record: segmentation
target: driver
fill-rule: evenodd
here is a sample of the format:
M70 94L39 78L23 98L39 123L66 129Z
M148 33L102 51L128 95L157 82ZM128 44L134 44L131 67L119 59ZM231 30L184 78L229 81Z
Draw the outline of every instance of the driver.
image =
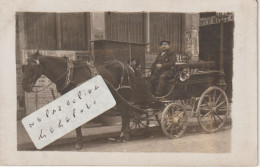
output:
M150 85L152 93L156 96L162 96L166 94L167 88L167 81L171 78L172 78L174 74L174 70L173 69L175 66L176 60L176 56L172 53L174 52L170 52L170 45L169 47L170 41L166 40L162 40L159 44L160 44L160 52L157 56L151 67L152 68L150 80Z

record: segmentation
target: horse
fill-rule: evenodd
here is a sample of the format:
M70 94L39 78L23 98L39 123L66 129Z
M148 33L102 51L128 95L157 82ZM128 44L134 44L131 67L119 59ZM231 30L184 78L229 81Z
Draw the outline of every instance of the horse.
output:
M59 93L64 94L68 92L76 87L83 82L93 77L92 75L93 71L89 64L81 61L75 62L70 61L67 57L57 57L45 55L41 55L38 50L37 52L31 55L27 60L27 64L23 66L22 86L25 92L32 92L34 86L41 75L44 75L54 83L56 84L56 87ZM116 108L119 112L121 116L122 122L121 132L119 137L119 141L126 141L130 139L129 127L130 121L131 110L133 110L127 101L131 99L132 90L131 91L134 80L134 73L128 65L118 61L113 61L97 67L96 68L98 72L103 78L116 101ZM81 127L78 127L76 130L77 137L75 147L76 149L80 149L83 147L82 140L82 136Z

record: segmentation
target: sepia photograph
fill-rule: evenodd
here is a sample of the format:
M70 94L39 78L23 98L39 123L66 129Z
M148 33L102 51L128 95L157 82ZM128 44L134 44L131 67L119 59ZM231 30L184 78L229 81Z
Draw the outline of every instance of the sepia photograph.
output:
M232 101L233 51L234 13L230 12L224 13L211 11L200 13L169 13L147 12L130 13L120 12L49 13L29 12L16 12L16 50L17 84L17 150L37 150L21 122L23 118L62 96L82 83L97 75L101 75L116 101L116 106L96 117L42 149L52 151L69 151L136 152L190 152L213 153L229 153L231 149L232 113L231 109ZM38 140L48 140L39 136L43 134L53 135L55 128L65 128L58 125L71 123L62 118L52 125L45 123L46 129L38 132ZM74 111L71 107L67 120L72 119ZM75 110L76 116L81 110ZM35 120L35 124L42 121ZM197 147L190 147L196 143Z
M257 47L257 3L253 0L220 0L216 2L212 0L135 0L84 0L22 1L14 0L4 1L0 1L0 98L0 165L7 165L88 166L240 166L256 166L258 162L258 130Z

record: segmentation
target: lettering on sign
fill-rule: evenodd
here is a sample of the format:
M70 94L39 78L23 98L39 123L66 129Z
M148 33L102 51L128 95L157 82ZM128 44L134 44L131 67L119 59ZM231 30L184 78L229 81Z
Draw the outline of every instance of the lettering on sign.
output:
M185 55L181 54L177 54L176 56L177 58L177 62L188 62L189 61L189 57Z
M101 76L98 75L77 87L54 101L34 112L29 115L22 120L22 123L29 135L37 149L40 149L44 147L58 139L73 130L96 117L101 114L115 106L116 102Z
M214 24L218 24L222 21L225 22L229 22L234 21L234 15L232 14L228 14L230 15L226 15L226 17L220 18L216 16L208 17L204 18L200 18L200 26L204 26Z

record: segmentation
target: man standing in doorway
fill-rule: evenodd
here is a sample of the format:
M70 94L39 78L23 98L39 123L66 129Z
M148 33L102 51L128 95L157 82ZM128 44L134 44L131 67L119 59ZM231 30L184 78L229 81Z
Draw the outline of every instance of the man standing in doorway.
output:
M156 96L161 96L166 95L167 91L167 84L168 80L174 77L174 69L176 61L176 57L174 53L173 55L173 52L170 52L170 45L169 47L170 41L166 40L162 40L159 44L160 44L160 52L157 56L151 67L152 68L150 80L151 87L152 93Z

